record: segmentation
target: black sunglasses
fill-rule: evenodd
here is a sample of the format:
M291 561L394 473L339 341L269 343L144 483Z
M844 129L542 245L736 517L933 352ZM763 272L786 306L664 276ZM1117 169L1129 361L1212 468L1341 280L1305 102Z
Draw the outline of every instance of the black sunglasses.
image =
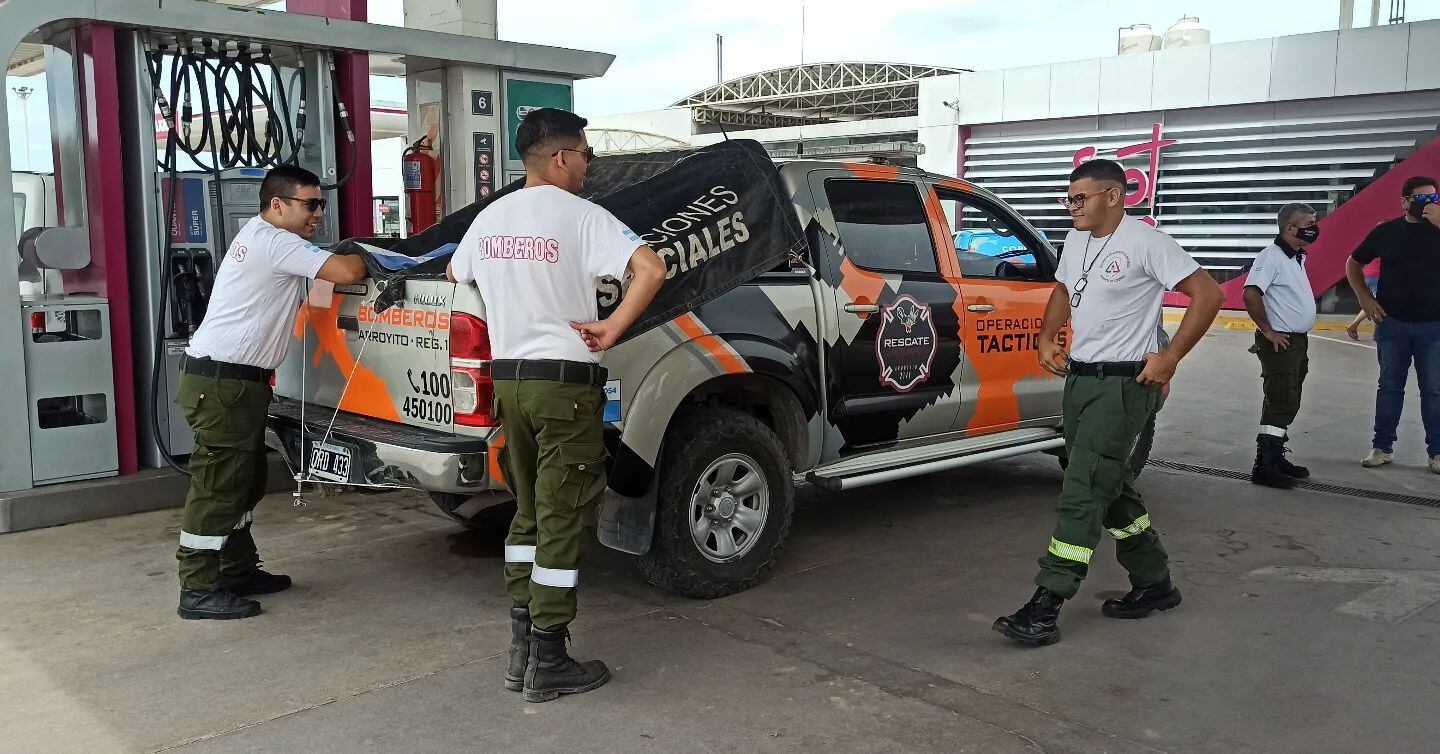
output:
M569 148L562 148L558 150L550 155L553 157L561 152L574 152L583 155L584 159L587 164L592 161L596 155L593 147L588 147L584 150L581 150Z
M326 208L328 201L324 198L316 198L304 199L296 197L279 196L275 198L290 201L304 202L307 211L313 213L317 211L322 211Z

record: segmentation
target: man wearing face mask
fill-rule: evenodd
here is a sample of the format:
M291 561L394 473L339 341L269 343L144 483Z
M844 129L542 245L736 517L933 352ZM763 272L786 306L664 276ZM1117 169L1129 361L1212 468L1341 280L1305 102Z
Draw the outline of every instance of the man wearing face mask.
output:
M1247 277L1243 295L1247 311L1256 325L1255 343L1249 351L1258 355L1261 366L1264 399L1257 442L1257 454L1252 473L1252 483L1283 489L1295 488L1295 480L1309 477L1309 469L1289 463L1285 458L1289 427L1299 411L1303 384L1308 371L1308 334L1316 322L1315 298L1304 264L1304 248L1319 237L1316 213L1308 204L1291 203L1283 206L1277 216L1279 233L1274 242L1259 253Z
M1416 175L1405 182L1402 191L1403 217L1377 225L1347 260L1347 279L1365 311L1376 324L1375 340L1380 367L1372 449L1361 464L1369 469L1393 463L1393 447L1402 410L1408 373L1413 360L1421 396L1421 413L1430 471L1440 475L1440 293L1440 199L1440 191L1434 178ZM1364 266L1377 259L1382 260L1376 294L1372 294L1364 280Z

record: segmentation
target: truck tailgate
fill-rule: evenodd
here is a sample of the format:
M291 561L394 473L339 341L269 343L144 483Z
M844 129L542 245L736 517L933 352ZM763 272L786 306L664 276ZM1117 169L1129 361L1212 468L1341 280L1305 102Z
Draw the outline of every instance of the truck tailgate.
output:
M449 353L449 326L455 285L445 281L407 280L404 303L379 313L374 310L375 282L367 279L362 285L333 287L317 281L296 322L289 357L277 372L276 395L300 399L313 406L335 408L364 416L449 432L454 430Z

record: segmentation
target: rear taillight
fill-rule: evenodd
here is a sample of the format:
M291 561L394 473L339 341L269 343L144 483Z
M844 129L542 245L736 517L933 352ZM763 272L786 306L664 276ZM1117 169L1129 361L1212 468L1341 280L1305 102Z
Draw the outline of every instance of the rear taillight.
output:
M450 345L452 401L456 424L467 426L492 426L496 424L493 414L493 386L490 369L491 351L487 324L471 314L453 313L450 320Z

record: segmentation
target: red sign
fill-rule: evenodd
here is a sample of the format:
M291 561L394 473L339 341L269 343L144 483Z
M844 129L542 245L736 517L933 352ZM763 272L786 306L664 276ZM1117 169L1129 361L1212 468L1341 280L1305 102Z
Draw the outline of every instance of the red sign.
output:
M1116 160L1122 161L1127 157L1140 154L1149 154L1148 172L1135 168L1127 168L1125 172L1127 179L1126 207L1146 206L1150 213L1141 219L1154 227L1157 223L1154 216L1155 202L1155 188L1157 182L1161 150L1176 143L1175 139L1162 139L1162 125L1156 122L1152 127L1152 133L1149 141L1133 144L1117 149L1114 154ZM1098 149L1092 145L1076 150L1071 164L1075 167L1098 156ZM1134 188L1130 190L1129 184L1134 184Z

